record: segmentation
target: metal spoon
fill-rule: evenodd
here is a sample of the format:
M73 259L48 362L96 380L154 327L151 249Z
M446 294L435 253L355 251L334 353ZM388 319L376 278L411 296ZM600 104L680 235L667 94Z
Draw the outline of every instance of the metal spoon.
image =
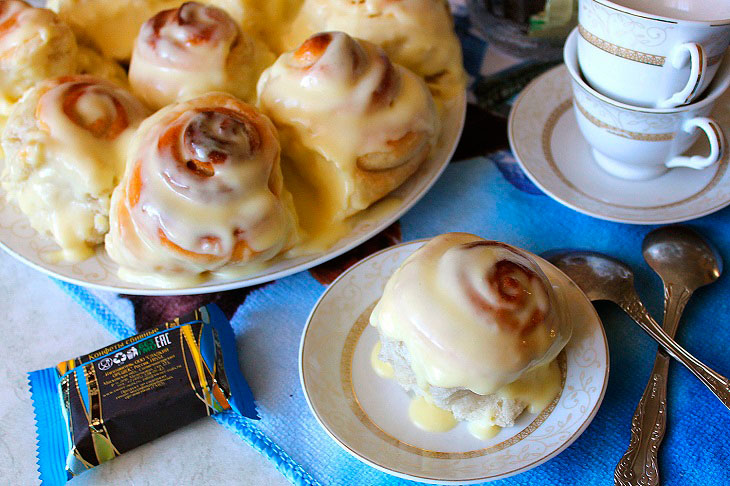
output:
M730 381L701 362L674 341L656 322L650 315L635 291L633 273L631 269L621 261L597 252L564 250L549 252L544 256L570 277L581 289L591 301L604 300L614 302L667 351L669 355L683 364L719 398L726 407L730 408Z
M722 271L722 258L712 245L696 232L684 226L670 226L654 230L645 237L642 247L644 259L661 278L664 285L664 307L663 330L673 338L685 306L696 289L717 281ZM615 484L623 486L639 485L656 486L660 484L658 466L658 450L665 434L667 404L666 397L669 357L663 349L659 347L650 379L633 416L629 447L615 469Z

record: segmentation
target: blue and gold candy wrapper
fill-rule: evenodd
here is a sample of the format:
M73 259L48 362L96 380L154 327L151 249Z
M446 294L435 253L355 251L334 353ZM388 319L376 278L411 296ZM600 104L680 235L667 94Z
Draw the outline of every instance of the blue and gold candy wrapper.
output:
M258 419L252 394L240 370L233 330L223 312L212 304L200 308L190 314L86 355L62 362L55 367L29 373L30 388L36 417L38 445L38 463L42 485L63 485L71 478L125 452L203 417L230 409L248 418Z

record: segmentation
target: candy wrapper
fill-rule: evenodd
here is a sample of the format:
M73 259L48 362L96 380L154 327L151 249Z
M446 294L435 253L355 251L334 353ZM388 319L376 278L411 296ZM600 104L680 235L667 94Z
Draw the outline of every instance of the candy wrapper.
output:
M29 373L30 389L36 416L40 478L43 485L61 485L71 478L127 451L201 418L230 409L248 418L258 419L252 394L240 370L233 331L226 317L218 307L211 304L170 322L88 354L60 363L56 366Z

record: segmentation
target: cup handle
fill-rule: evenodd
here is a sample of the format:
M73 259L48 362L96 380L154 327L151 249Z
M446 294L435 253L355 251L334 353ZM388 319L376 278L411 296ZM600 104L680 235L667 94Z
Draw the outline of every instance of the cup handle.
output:
M708 138L710 143L710 154L706 156L697 155L693 156L677 156L668 161L665 165L670 168L677 167L687 167L700 170L705 168L717 162L722 159L726 150L726 140L723 132L718 123L711 119L704 117L697 117L685 121L682 127L683 132L691 133L695 128L699 128L704 131Z
M705 52L701 45L697 43L691 42L678 45L673 49L670 60L674 68L679 69L683 67L687 61L687 53L689 53L690 71L688 82L684 88L667 99L658 103L656 108L672 108L689 103L697 97L700 93L700 87L703 83L705 78L707 62L707 57Z

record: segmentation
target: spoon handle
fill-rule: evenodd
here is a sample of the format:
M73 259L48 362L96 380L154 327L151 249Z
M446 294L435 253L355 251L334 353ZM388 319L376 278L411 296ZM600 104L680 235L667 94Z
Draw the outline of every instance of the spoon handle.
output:
M730 409L730 381L701 362L673 340L656 322L649 314L647 310L635 294L620 303L620 307L669 353L668 354L680 362L705 384L726 407Z
M614 474L614 485L619 486L656 486L660 484L658 465L658 451L665 433L667 405L666 398L669 357L660 346L657 352L650 379L632 418L629 447L617 465ZM668 336L673 337L684 309L693 292L689 288L675 286L669 282L664 289L664 312L663 327Z

